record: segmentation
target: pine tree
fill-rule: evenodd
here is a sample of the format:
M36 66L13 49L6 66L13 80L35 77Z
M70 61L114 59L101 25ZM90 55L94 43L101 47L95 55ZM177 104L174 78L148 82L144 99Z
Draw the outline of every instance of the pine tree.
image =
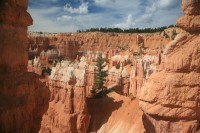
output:
M105 70L104 71L105 65L106 67L105 60L102 56L101 54L100 54L97 59L97 63L96 65L97 69L95 71L95 79L93 89L93 91L91 92L95 93L99 90L101 90L103 93L104 88L106 88L104 85L104 83L108 74L108 72L109 71Z

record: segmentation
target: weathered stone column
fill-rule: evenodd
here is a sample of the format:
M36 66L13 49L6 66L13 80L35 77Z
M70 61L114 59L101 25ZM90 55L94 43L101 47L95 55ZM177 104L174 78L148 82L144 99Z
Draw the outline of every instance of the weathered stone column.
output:
M177 26L181 27L182 28L187 31L197 32L200 31L200 0L183 0L182 3L182 9L184 13L184 16L178 19L177 22Z
M181 27L184 31L178 34L176 38L165 47L164 54L165 58L164 60L165 64L164 66L164 70L155 74L151 75L147 81L144 85L141 90L140 101L140 106L144 113L143 116L143 123L147 133L193 133L200 132L200 67L200 0L182 0L182 8L184 12L184 16L177 20L177 26Z
M49 96L50 94L48 89L40 82L38 77L34 74L26 72L28 59L26 50L27 48L27 26L32 25L32 19L28 12L27 13L28 1L26 0L1 0L0 3L0 132L5 133L35 133L39 131L41 119L48 107Z
M27 26L31 25L32 23L32 19L28 12L26 11L27 9L28 4L27 0L19 0L21 1L15 0L1 0L0 5L0 40L1 38L0 45L0 51L1 55L0 60L0 73L5 72L3 73L12 72L17 72L15 71L25 72L27 68L27 51L26 53L27 45Z

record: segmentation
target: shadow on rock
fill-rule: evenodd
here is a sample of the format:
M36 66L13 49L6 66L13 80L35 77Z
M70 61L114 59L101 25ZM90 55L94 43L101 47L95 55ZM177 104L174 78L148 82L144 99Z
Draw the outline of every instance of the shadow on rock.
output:
M143 114L142 117L143 124L146 131L146 133L156 133L156 130L153 124L147 115Z
M114 99L106 96L107 97L105 97L98 99L88 99L88 106L89 112L91 116L90 124L88 130L88 132L97 132L102 126L103 125L107 122L113 111L117 110L118 109L122 106L123 101L121 101L115 102Z
M40 127L41 125L42 117L47 110L49 106L50 93L49 89L45 86L45 84L40 81L38 76L36 74L30 73L20 73L22 74L12 75L4 75L0 76L0 132L7 133L13 132L18 133L35 133L39 132Z

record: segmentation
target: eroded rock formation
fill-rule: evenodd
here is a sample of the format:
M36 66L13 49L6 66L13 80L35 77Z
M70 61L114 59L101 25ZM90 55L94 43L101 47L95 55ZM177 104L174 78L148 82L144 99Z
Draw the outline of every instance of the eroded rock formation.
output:
M177 21L177 26L179 26L186 30L181 33L176 37L174 41L170 42L166 47L164 54L164 70L152 75L145 83L141 90L140 101L140 107L144 112L143 117L143 121L146 131L150 133L172 133L176 132L191 133L199 132L200 108L200 104L199 100L200 94L200 66L200 31L199 27L200 23L198 18L200 6L199 1L193 0L183 0L182 7L184 12L184 16Z
M86 92L86 86L88 81L86 81L86 70L87 64L83 61L79 63L75 63L68 61L64 61L62 62L57 64L57 66L52 69L52 72L49 78L48 85L50 89L51 93L51 97L48 111L47 111L43 117L40 133L65 133L63 132L70 133L86 133L90 120L90 116L87 110L87 107L86 96L88 92Z
M105 33L94 32L90 33L84 33L64 34L43 34L29 33L29 43L30 45L33 49L36 48L38 44L40 47L39 49L45 50L46 43L44 43L48 37L49 43L47 44L52 45L53 43L56 47L60 47L59 49L63 49L62 53L69 54L68 51L75 51L75 53L77 49L73 50L75 48L73 47L66 49L66 45L67 46L71 44L71 46L76 45L76 47L80 46L79 51L99 51L114 50L118 49L125 50L129 50L129 49L135 52L139 50L138 43L144 43L144 46L150 49L155 50L159 48L164 48L169 41L170 43L170 38L166 38L161 34L156 33L154 34L141 34L140 40L138 37L138 34L130 34L110 33Z
M200 1L198 0L183 0L182 5L182 9L184 13L184 16L179 19L178 18L177 25L187 31L194 31L198 32L200 29L200 10L199 5L200 7Z
M0 54L0 117L0 132L5 133L12 133L10 132L19 133L36 133L39 131L41 122L42 116L48 108L48 103L50 96L50 92L40 80L38 76L32 73L27 73L27 64L28 58L26 50L27 46L27 26L32 25L32 19L26 10L27 10L28 2L27 0L14 1L12 0L1 0L0 3Z

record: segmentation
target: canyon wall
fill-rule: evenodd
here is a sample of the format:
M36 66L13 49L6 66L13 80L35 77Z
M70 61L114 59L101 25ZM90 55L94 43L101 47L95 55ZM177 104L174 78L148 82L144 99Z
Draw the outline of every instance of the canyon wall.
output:
M39 131L42 117L48 107L48 102L50 97L50 93L48 89L39 79L39 76L33 73L26 72L27 70L28 55L26 50L28 41L27 34L27 26L32 25L32 19L26 10L28 6L28 0L1 0L0 3L0 54L0 117L0 132L5 133L12 133L10 132L19 133L36 133Z
M139 96L140 89L144 82L145 78L147 78L153 73L157 72L159 68L157 67L160 65L162 58L161 59L162 52L165 47L165 45L169 42L169 38L162 37L162 35L154 34L151 35L147 34L143 36L139 35L123 34L116 34L116 40L120 40L120 38L126 39L125 37L132 36L133 40L130 39L130 37L128 38L127 43L132 46L127 48L123 45L121 45L122 41L117 41L115 44L117 46L109 46L114 48L111 50L99 51L96 49L96 45L101 45L96 42L92 52L88 49L82 51L82 47L90 44L84 41L91 35L96 36L91 38L89 42L94 43L97 37L99 41L103 37L107 36L107 41L103 44L102 48L106 47L108 43L112 42L114 44L112 38L109 38L110 34L104 33L80 33L86 38L80 38L80 40L69 40L72 38L76 38L81 35L79 33L72 35L64 35L56 34L36 34L30 33L29 42L31 48L38 50L44 42L49 42L48 46L46 46L50 49L43 49L41 53L36 57L32 60L29 60L28 71L34 72L40 74L41 74L41 68L48 67L52 68L52 64L48 65L48 61L55 62L60 62L59 58L62 56L58 53L67 53L62 57L64 60L68 58L67 54L71 53L66 51L73 51L64 46L70 44L66 41L79 43L80 41L85 43L76 44L77 48L78 49L74 50L80 52L77 55L76 61L80 61L83 56L87 63L95 65L98 54L101 53L105 57L108 67L108 76L106 80L106 85L109 89L115 86L118 86L118 93L128 96L128 95ZM90 81L85 83L91 85L86 85L87 90L91 90L93 83L92 78L95 75L86 70L86 75L90 76L88 81ZM30 53L34 52L34 50L29 50ZM58 50L62 48L62 52ZM47 39L50 41L45 41ZM66 48L67 50L63 50Z
M200 66L200 28L199 30L200 20L199 18L200 14L200 2L196 0L182 0L182 8L184 12L184 16L177 20L177 25L186 30L181 33L171 42L167 45L164 54L164 70L161 71L150 76L141 89L140 102L140 106L144 113L143 116L143 123L145 128L148 133L181 133L179 132L188 133L192 133L199 132L200 108L200 99L199 101L200 93Z
M135 130L141 131L144 129L141 122L142 118L142 113L137 105L138 101L132 101L127 97L121 95L129 96L132 91L129 92L130 86L129 79L130 75L127 66L122 66L125 61L120 64L122 65L116 68L117 63L113 63L110 70L107 63L106 70L110 71L108 76L105 84L109 89L118 87L116 91L122 95L111 93L112 94L110 98L94 99L90 99L91 95L91 91L94 83L94 76L95 66L94 62L90 62L92 58L92 60L96 60L97 54L90 53L87 58L87 55L81 57L80 61L62 61L52 68L52 72L47 81L47 85L51 92L51 96L49 108L43 117L40 133L53 132L53 133L60 132L87 133L87 131L110 132L114 131L114 129L110 130L109 128L118 126L118 124L122 125L126 126L126 131L131 132ZM113 108L110 110L105 110L108 114L101 118L95 118L104 115L103 111L97 112L102 108ZM117 124L113 126L113 121L116 121L116 117L118 113L121 113L123 117L119 119ZM133 105L137 107L133 108L138 115L132 114L131 113ZM102 123L102 121L110 119L108 123ZM133 120L129 119L129 115L135 118ZM139 70L133 68L134 73ZM115 115L110 115L113 111ZM124 131L121 127L120 132ZM135 122L134 126L131 122ZM88 129L89 123L91 127ZM97 109L95 105L99 106ZM99 128L104 125L102 129ZM124 57L118 55L118 57ZM103 103L103 107L99 107L102 105ZM133 77L136 76L131 74ZM104 128L107 127L106 131ZM96 110L92 109L96 108ZM106 100L108 103L107 105ZM127 111L124 113L122 112ZM89 119L92 118L92 120Z
M84 56L89 64L95 64L96 58L99 53L104 54L106 59L108 63L109 76L107 78L106 84L108 88L112 88L113 85L117 85L121 88L118 92L123 95L133 95L135 98L140 91L140 90L145 78L149 77L149 75L157 71L158 67L161 61L161 55L167 43L170 42L171 38L166 38L163 33L143 34L134 34L102 33L98 32L90 33L84 33L62 34L39 33L35 33L29 32L29 52L31 57L34 58L32 55L39 56L39 60L38 57L31 61L29 61L28 70L36 72L41 74L41 67L53 67L48 65L48 60L54 60L59 63L59 58L64 59L68 59L69 57L76 56L76 60L80 60L80 58ZM166 29L166 33L170 34L174 29L179 34L180 30L176 28L169 29ZM90 87L86 85L88 90L91 90L92 85L90 81ZM87 75L93 76L87 72L86 71ZM77 48L73 48L74 45Z
M80 46L79 51L104 51L117 49L128 50L135 52L139 50L138 43L138 35L142 37L142 40L139 42L144 43L144 47L146 47L150 49L153 49L164 48L169 41L170 43L171 38L167 38L161 34L157 33L147 34L138 34L118 33L105 33L95 32L92 32L88 33L83 33L63 34L50 34L46 33L42 34L36 33L29 33L29 44L33 46L38 44L40 45L44 44L45 40L48 39L49 45L53 44L57 47L66 44L68 45L68 42L73 42L77 44L77 47ZM180 29L175 29L178 34L179 30Z

